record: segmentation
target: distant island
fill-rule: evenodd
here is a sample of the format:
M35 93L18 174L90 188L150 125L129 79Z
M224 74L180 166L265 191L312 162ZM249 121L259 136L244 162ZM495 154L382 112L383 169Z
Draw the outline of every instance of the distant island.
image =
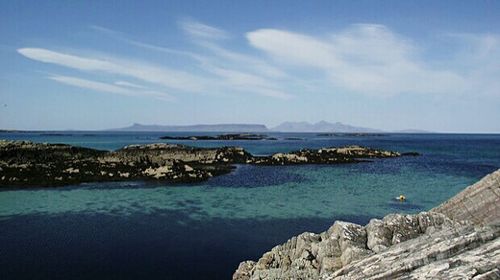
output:
M269 131L265 125L259 124L208 124L186 125L147 125L135 123L133 125L126 127L121 128L109 129L109 131L119 131L142 132L265 132Z
M320 121L316 123L302 122L284 122L274 127L270 128L263 124L206 124L184 125L151 125L135 123L130 126L120 128L108 129L107 131L142 132L230 132L234 133L239 132L251 133L274 132L291 132L298 133L302 132L319 133L382 133L386 132L401 133L430 133L424 130L410 129L395 131L384 131L384 130L355 126L338 122L333 123L325 121Z
M192 135L194 136L163 136L159 139L166 140L226 140L277 140L277 138L266 136L268 135L261 134L239 133L237 134L224 134L212 136L204 135L198 136Z
M364 137L383 136L387 136L387 134L379 133L367 133L359 132L357 133L321 133L317 134L317 136L322 137Z
M311 132L318 133L325 132L348 133L378 133L383 132L382 130L370 128L353 126L339 122L332 123L325 121L321 121L313 124L306 122L284 122L277 126L271 129L274 131L283 132Z
M145 124L134 123L130 126L100 130L100 131L119 132L207 132L230 133L254 133L277 132L300 133L355 133L368 134L391 133L436 133L430 131L415 129L391 130L385 130L356 126L339 122L332 123L325 121L321 121L316 123L302 122L284 122L274 127L269 128L263 124L250 124L240 123L218 124L171 125ZM42 132L49 136L47 134L72 131L72 132L93 131L97 130L62 129L56 130L28 130L6 129L0 129L0 133L38 133Z

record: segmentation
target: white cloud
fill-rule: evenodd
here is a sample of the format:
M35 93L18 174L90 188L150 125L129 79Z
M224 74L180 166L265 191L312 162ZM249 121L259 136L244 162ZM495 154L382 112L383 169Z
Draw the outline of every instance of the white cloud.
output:
M179 24L184 31L190 35L194 37L202 38L207 39L223 39L228 37L228 35L225 31L215 27L201 23L192 19L184 19L180 21L179 20Z
M65 84L73 86L92 90L100 92L104 92L122 95L131 96L144 96L151 97L162 100L171 101L172 97L165 93L147 90L141 90L126 88L119 86L111 84L73 77L67 76L56 75L48 77L49 79Z
M251 45L266 52L271 55L283 61L288 63L309 66L324 68L330 68L335 64L340 62L332 48L332 46L311 36L304 35L290 32L272 29L261 29L247 34L247 37Z
M17 50L18 52L28 58L42 62L56 64L68 67L86 71L100 70L102 71L113 72L116 66L107 61L103 60L94 59L75 56L57 52L45 49L37 48L22 48Z
M456 69L460 69L467 77L468 91L479 93L484 93L488 95L500 96L500 79L498 78L500 71L500 36L495 34L452 34L450 37L456 41L459 45L463 46L453 57L454 64L453 65Z
M55 64L84 71L99 72L120 75L137 79L150 83L173 89L191 92L200 92L205 88L208 81L202 78L182 71L170 69L165 67L152 66L141 62L134 61L103 59L86 57L79 55L72 55L40 48L22 48L17 51L28 58L47 63Z
M244 67L249 68L263 75L271 77L283 77L287 74L277 67L271 65L263 59L224 48L212 41L204 37L200 38L195 38L194 41L197 45L211 52L212 56L203 55L188 51L175 49L138 41L131 39L124 33L100 26L92 25L89 27L113 38L134 46L171 55L179 55L188 57L203 64L206 64L218 62L228 68L228 63L238 63L238 67ZM178 23L182 25L183 21Z
M270 64L263 59L254 56L248 55L230 50L212 42L202 41L198 41L198 45L208 50L212 53L213 57L204 57L203 62L207 64L218 64L225 67L232 67L246 70L271 78L282 78L286 76L286 72L279 68Z
M262 77L248 73L243 72L229 69L225 69L212 66L206 69L224 79L225 83L229 83L232 89L240 91L256 93L260 95L284 99L288 99L291 98L291 95L281 90L280 87Z
M418 43L392 31L387 26L372 24L356 24L342 30L322 36L303 34L278 29L259 29L246 34L249 44L254 50L236 50L227 46L233 40L217 40L230 37L227 31L192 20L181 20L178 25L190 36L193 49L181 50L146 43L128 38L126 34L98 26L91 28L133 46L167 55L173 55L180 60L185 59L186 63L195 72L187 72L171 66L157 65L109 56L92 56L75 53L66 53L40 48L22 48L17 51L27 58L83 71L98 75L100 80L108 78L106 83L69 79L52 79L57 81L78 86L86 85L90 89L125 94L133 89L147 92L149 88L158 88L162 91L177 93L237 93L254 94L287 100L297 94L321 92L346 93L352 92L376 96L392 96L405 93L434 94L475 93L500 94L500 82L496 77L500 71L500 38L491 34L481 35L459 34L448 35L455 45L454 54L432 60L425 56L427 50L419 47Z
M275 78L284 78L287 74L277 67L271 65L261 58L233 51L223 47L212 40L212 37L200 36L191 38L194 43L208 53L201 54L190 51L181 51L173 49L141 42L129 39L125 34L113 30L98 26L92 26L91 28L111 36L116 39L123 41L132 45L146 49L163 53L183 55L191 58L199 63L198 67L207 74L212 74L217 77L205 77L212 80L211 86L215 87L219 90L227 93L240 92L260 95L283 99L287 99L292 96L283 90L278 83L272 80ZM197 22L196 23L204 26L208 30L215 30L216 28ZM184 21L178 22L181 26L187 22ZM186 31L189 35L191 31Z
M357 24L347 29L324 37L315 37L283 30L269 29L262 29L247 33L247 38L252 46L263 51L277 62L286 66L309 67L323 71L325 78L336 87L360 93L382 96L389 96L404 93L420 93L439 94L462 93L469 92L472 88L474 81L451 66L449 62L440 63L443 67L437 68L422 58L421 51L417 48L415 43L393 32L383 25L363 24ZM481 69L481 64L470 64L467 75L473 73L475 69ZM492 39L487 39L482 49L489 49L495 44ZM488 86L494 86L491 82Z
M192 36L192 40L196 45L209 53L204 55L198 54L196 55L200 63L199 67L205 71L216 75L217 79L225 90L230 92L234 91L259 94L259 95L283 99L288 99L293 96L283 90L283 86L275 79L282 79L286 77L285 71L268 63L263 59L258 57L230 50L224 47L217 41L212 39L228 38L228 34L224 31L214 27L192 20L185 20L178 22L185 32Z
M279 86L263 78L253 74L235 70L224 70L215 66L210 64L209 58L205 58L203 63L200 67L210 73L215 74L219 78L209 77L202 77L171 69L152 66L142 63L123 60L119 60L92 58L79 55L67 54L46 49L36 48L22 48L17 51L28 58L39 61L58 65L83 71L92 72L101 72L113 75L119 75L139 80L157 86L180 90L187 92L203 92L215 89L220 89L227 93L239 92L256 94L283 99L289 99L290 95L281 90ZM131 82L123 81L113 82L114 84L107 84L74 78L68 79L66 76L64 79L58 78L51 78L53 80L82 87L84 85L89 89L106 92L126 94L132 93L123 87L133 87L138 88L142 87ZM119 89L115 86L121 86Z
M167 54L174 55L180 55L185 56L191 58L195 60L201 60L202 58L198 55L191 52L179 50L162 46L156 45L135 40L131 39L125 34L121 32L100 26L95 25L91 25L90 28L94 30L105 34L113 38L134 46L143 48L149 50L160 52Z
M113 83L118 86L122 86L132 88L143 89L146 87L139 85L129 82L125 81L117 81Z

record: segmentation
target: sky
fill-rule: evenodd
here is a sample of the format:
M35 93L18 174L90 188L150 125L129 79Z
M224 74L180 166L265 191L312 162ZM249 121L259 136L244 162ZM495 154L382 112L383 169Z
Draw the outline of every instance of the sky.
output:
M175 125L230 123L252 123L273 126L285 121L336 122L385 130L418 129L443 132L500 133L500 1L186 1L0 1L0 129L43 130L87 130L125 127L133 123Z

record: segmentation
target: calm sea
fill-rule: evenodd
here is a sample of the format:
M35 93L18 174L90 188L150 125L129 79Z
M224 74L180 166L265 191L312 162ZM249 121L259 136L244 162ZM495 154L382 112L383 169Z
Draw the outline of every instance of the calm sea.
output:
M355 137L320 137L315 134L288 134L270 133L278 141L169 141L189 145L214 147L225 145L241 146L257 156L300 149L355 144L404 152L417 151L423 156L376 160L368 163L325 166L320 165L263 167L240 166L232 173L198 184L172 186L162 183L126 182L116 183L93 183L57 188L9 188L0 190L0 279L229 279L240 261L256 259L269 249L295 235L305 231L321 232L338 219L364 224L374 217L381 217L392 212L414 213L432 208L492 171L500 168L500 135L420 134L390 134L383 136ZM157 139L163 135L198 135L207 133L151 133L39 132L33 133L0 133L0 139L32 140L38 142L64 143L107 150L116 149L128 144L167 142ZM395 202L394 197L403 193L409 200L405 203ZM302 140L284 140L293 136Z

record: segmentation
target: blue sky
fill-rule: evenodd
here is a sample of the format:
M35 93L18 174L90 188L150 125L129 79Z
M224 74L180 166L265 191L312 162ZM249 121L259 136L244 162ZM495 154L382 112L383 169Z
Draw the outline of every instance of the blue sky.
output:
M390 130L413 128L449 132L500 132L500 1L187 1L0 1L0 128L21 129L99 129L127 126L134 122L149 124L240 123L260 123L273 126L285 121L338 121L355 125Z

